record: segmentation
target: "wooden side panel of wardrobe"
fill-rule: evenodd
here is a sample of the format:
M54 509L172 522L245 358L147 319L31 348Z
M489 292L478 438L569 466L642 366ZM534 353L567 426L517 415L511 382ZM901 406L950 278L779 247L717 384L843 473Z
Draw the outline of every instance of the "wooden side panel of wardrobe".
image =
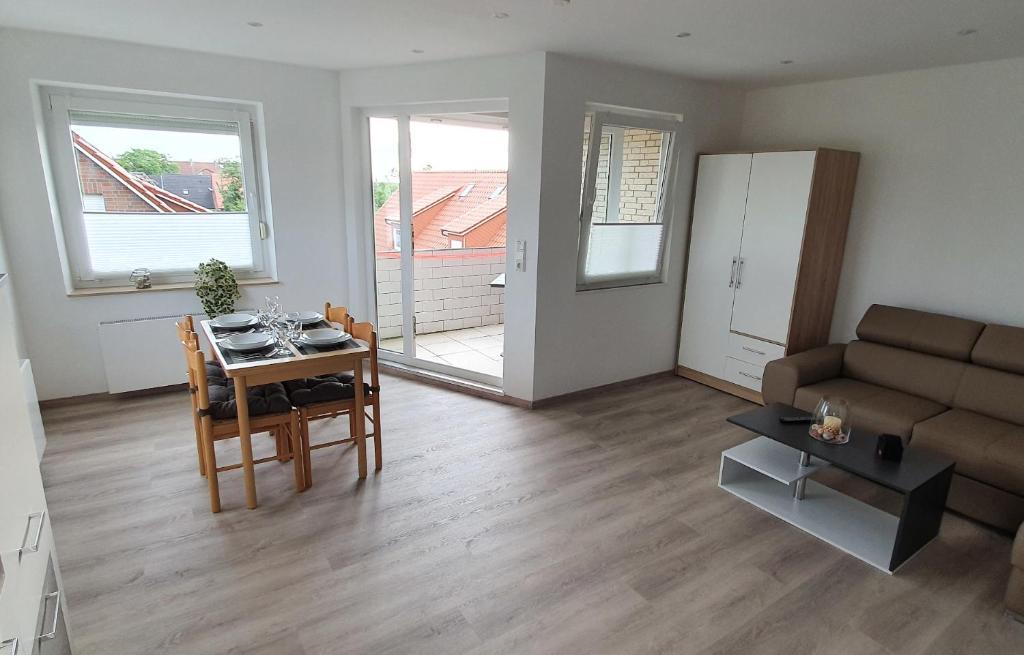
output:
M801 256L797 278L786 354L792 354L828 343L833 313L840 277L857 176L860 153L819 148L816 158Z

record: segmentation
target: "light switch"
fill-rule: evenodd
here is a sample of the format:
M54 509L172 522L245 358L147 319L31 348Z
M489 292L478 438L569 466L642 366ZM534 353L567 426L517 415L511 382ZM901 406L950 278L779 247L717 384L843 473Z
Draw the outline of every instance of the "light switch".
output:
M514 253L515 271L520 272L525 271L525 260L526 242L522 240L516 240L515 244Z

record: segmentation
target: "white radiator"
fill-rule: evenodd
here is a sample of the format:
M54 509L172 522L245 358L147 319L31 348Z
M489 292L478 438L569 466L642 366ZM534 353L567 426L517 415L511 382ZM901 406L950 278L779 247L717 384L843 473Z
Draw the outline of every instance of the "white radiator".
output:
M182 315L174 315L103 322L99 323L99 336L109 393L119 393L186 383L186 365L181 345L177 338L175 323ZM206 317L196 315L196 321Z

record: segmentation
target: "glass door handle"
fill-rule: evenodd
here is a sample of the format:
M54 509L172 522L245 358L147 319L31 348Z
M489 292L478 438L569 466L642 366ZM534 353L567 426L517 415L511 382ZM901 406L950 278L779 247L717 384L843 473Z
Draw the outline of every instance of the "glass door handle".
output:
M733 288L736 282L736 274L738 258L733 256L732 260L732 264L729 282L729 288Z
M738 265L736 269L736 273L735 288L739 289L741 287L743 267L745 262L744 258L740 257L738 260Z

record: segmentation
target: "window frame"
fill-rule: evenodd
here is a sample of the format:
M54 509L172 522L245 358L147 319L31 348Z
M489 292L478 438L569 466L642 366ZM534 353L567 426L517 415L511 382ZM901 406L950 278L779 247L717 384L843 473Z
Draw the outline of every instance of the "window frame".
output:
M276 280L276 266L266 167L261 151L262 119L259 104L226 100L203 99L142 92L116 91L41 83L38 87L44 128L46 164L52 196L55 201L54 216L68 292L128 286L128 272L97 273L91 270L89 247L85 229L85 212L71 131L71 111L119 114L133 114L182 120L211 120L238 123L240 161L248 220L252 263L251 267L234 267L233 271L239 280ZM151 277L155 285L175 285L194 281L194 270L154 270ZM217 212L230 215L242 212ZM111 126L116 127L118 122L112 119Z
M588 107L585 113L591 116L590 130L581 190L576 292L663 283L674 208L674 189L678 166L678 145L681 119L664 119L638 113L623 113ZM589 277L586 273L587 258L589 254L593 211L596 200L596 186L601 143L606 128L614 141L620 141L619 149L609 148L609 177L607 206L610 211L613 186L620 185L622 163L621 128L635 128L657 130L665 133L666 144L663 148L659 171L657 216L662 227L656 270L652 273L621 274ZM653 223L619 223L616 208L616 220L607 222L625 227L633 225L649 225ZM618 178L613 180L612 171L618 171ZM619 162L613 161L617 151Z

